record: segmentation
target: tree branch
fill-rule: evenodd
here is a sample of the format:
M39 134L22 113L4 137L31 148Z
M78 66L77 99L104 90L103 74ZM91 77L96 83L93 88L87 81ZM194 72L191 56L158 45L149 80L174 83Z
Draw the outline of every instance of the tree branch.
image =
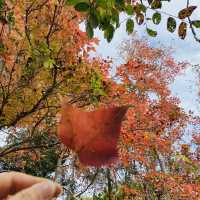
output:
M51 148L55 146L60 144L60 142L56 142L56 143L48 145L35 145L27 147L14 147L14 148L7 151L2 152L0 153L0 157L3 157L11 153L16 152L23 150L39 149L45 148L46 149Z

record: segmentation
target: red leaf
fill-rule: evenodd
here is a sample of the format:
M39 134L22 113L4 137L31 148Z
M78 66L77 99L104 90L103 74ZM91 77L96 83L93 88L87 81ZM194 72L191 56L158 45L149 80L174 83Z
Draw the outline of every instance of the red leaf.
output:
M61 120L58 129L58 134L62 142L69 148L77 152L80 160L83 164L88 165L95 166L99 166L111 163L118 157L117 144L120 132L121 124L123 118L129 106L114 107L110 108L99 108L98 110L90 112L85 112L73 107L70 105L63 105L61 113Z

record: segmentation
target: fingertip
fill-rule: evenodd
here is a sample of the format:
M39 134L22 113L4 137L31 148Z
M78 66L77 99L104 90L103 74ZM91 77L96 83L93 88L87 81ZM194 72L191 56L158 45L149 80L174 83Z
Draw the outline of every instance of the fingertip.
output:
M57 183L54 183L56 188L55 196L59 196L61 194L63 190L61 185Z
M61 195L62 189L62 188L58 183L50 181L45 181L41 183L39 187L39 183L38 185L38 189L41 191L41 195L42 194L44 199L50 198L51 196L51 198L59 196L60 193Z
M31 187L21 191L16 194L9 199L12 200L28 200L26 199L33 200L49 200L55 197L57 197L58 194L59 196L59 188L61 188L56 185L58 184L56 184L51 181L44 181L40 183L38 183L36 184Z

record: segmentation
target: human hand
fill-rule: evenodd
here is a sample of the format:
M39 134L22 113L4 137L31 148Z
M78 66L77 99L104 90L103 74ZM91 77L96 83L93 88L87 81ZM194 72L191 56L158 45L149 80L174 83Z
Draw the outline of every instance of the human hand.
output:
M28 175L16 172L7 172L0 174L0 199L19 200L49 200L57 196L58 196L61 191L61 186L56 183L50 181L46 179L42 178L35 177Z

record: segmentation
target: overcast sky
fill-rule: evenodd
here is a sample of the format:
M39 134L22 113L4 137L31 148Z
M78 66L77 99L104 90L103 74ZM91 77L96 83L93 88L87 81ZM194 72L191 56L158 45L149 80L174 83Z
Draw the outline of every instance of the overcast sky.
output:
M177 60L181 61L185 60L190 62L192 64L200 64L200 43L196 42L193 37L189 29L187 33L187 37L183 40L179 39L177 33L169 33L166 29L166 21L168 16L162 13L162 20L160 24L156 26L149 22L148 27L157 30L158 34L156 38L151 38L147 36L144 26L136 26L135 29L140 37L148 37L150 42L152 46L156 46L160 43L168 46L172 46L175 50L174 56ZM195 73L189 68L184 75L177 77L176 81L171 86L173 95L178 96L181 100L181 105L186 111L193 110L196 114L200 112L199 104L196 102L197 98L198 88L195 84ZM118 56L118 52L119 46L122 40L129 38L125 31L125 23L123 23L120 28L116 31L115 35L111 43L108 44L100 31L96 31L96 36L100 38L100 44L97 48L97 53L102 56L105 57L109 56L113 58L116 65L122 62ZM162 10L175 16L177 16L178 11L186 7L186 0L181 0L177 1L172 1L169 3L167 2L163 3L163 7ZM191 18L195 20L200 20L200 0L191 0L189 5L197 5L198 7L192 14ZM149 11L147 15L152 16L152 11ZM177 18L177 24L181 23ZM199 38L200 36L200 30L199 33ZM121 17L124 18L124 16Z

